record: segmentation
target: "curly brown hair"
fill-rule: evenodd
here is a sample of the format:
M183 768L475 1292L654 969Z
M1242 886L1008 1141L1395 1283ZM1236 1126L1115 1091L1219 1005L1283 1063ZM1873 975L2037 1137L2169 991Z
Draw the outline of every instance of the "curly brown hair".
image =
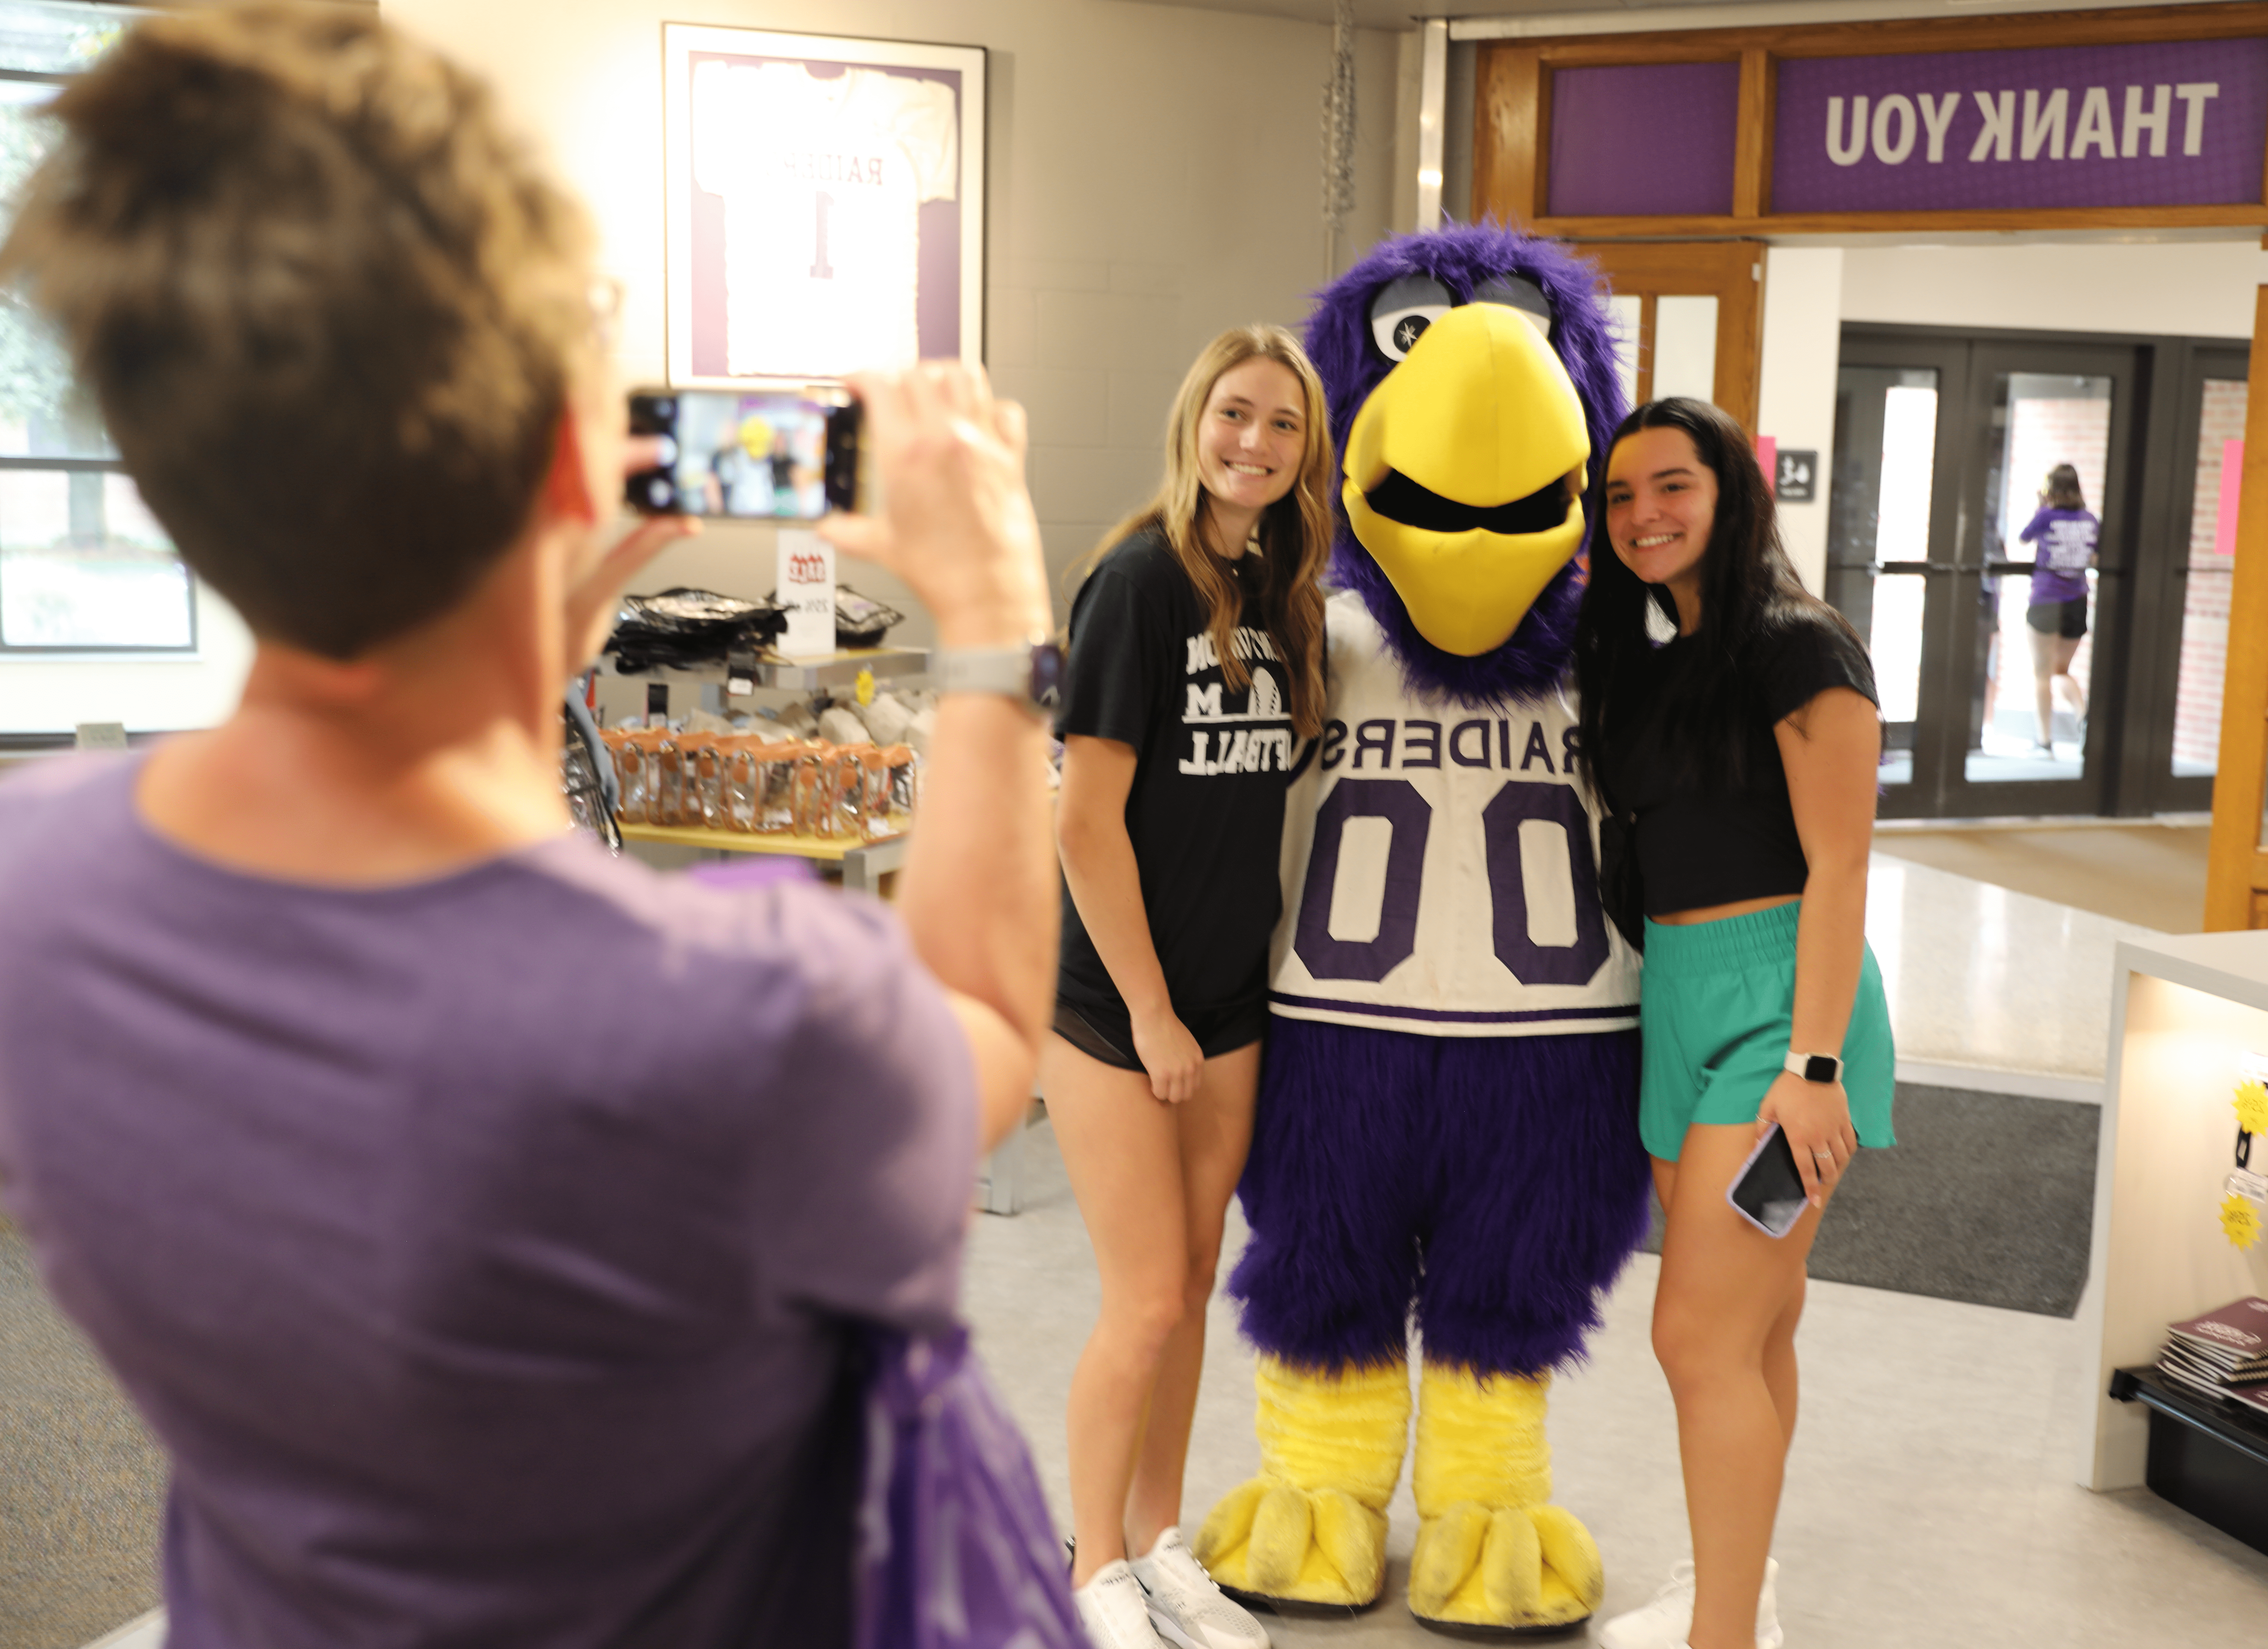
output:
M352 658L450 609L525 528L550 462L577 369L593 348L587 220L501 121L486 85L372 17L339 8L253 4L149 18L52 104L62 141L29 183L0 269L59 323L129 473L191 566L238 607L256 634L333 658Z

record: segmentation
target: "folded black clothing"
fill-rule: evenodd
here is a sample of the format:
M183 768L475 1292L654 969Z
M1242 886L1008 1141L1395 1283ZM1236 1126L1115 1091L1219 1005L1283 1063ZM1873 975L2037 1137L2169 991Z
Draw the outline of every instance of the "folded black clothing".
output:
M862 596L845 585L837 585L835 622L838 647L874 647L881 644L890 627L904 621L904 615L884 604Z
M905 615L887 605L861 595L846 585L838 584L836 594L836 642L838 648L868 648L880 646L890 627L904 621Z
M772 598L752 600L724 596L712 592L679 587L652 594L625 596L605 650L615 656L618 669L630 673L658 667L687 667L719 662L733 651L759 649L777 637L786 627L786 610Z

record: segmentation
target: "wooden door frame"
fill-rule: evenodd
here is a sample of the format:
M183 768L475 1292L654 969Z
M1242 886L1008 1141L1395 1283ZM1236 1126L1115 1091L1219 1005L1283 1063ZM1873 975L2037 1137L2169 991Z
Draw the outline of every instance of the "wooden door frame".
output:
M1476 61L1475 127L1470 214L1475 221L1489 215L1556 238L1586 240L1900 232L2146 229L2189 226L2268 226L2268 156L2260 201L2214 205L1774 214L1771 200L1778 63L1790 58L1977 51L2059 46L2125 45L2257 37L2268 33L2268 4L2245 0L2242 4L1685 30L1627 34L1598 33L1480 41ZM1715 62L1740 65L1731 213L1647 217L1554 217L1548 210L1551 72L1561 68Z
M1610 291L1626 291L1625 283L1638 287L1642 301L1642 340L1652 340L1655 295L1713 295L1719 297L1713 401L1754 438L1757 432L1765 248L1762 241L1744 239L1672 243L1611 242L1575 245L1576 254L1597 261ZM1642 351L1638 361L1638 401L1651 400L1651 359Z
M2268 854L2262 851L2264 777L2268 777L2268 284L2257 289L2250 355L2244 458L2234 561L2220 752L2217 759L2204 926L2208 931L2268 927Z

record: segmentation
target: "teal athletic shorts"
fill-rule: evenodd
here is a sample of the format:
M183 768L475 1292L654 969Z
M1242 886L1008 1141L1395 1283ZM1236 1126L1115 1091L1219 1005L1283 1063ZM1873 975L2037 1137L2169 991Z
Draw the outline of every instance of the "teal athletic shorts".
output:
M1789 1050L1800 901L1747 914L1684 926L1646 922L1640 1014L1642 1038L1640 1136L1653 1158L1676 1161L1689 1125L1752 1123ZM1880 970L1870 947L1863 953L1861 975L1843 1046L1844 1083L1854 1128L1862 1146L1879 1149L1896 1144L1891 1124L1896 1056Z

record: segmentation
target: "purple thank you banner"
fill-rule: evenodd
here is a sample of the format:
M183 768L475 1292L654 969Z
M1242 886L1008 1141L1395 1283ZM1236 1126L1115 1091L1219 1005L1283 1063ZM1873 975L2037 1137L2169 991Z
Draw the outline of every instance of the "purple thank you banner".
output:
M2268 39L1789 60L1778 64L1771 213L1791 213L2250 204L2262 202L2264 141L2268 139Z
M1553 216L1727 215L1732 210L1740 70L1736 62L1562 69L1552 75L1546 212Z

